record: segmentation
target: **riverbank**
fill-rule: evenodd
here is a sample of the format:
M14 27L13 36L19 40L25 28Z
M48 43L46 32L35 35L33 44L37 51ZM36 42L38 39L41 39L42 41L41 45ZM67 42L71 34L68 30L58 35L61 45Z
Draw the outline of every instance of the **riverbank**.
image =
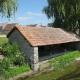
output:
M24 78L18 78L17 80L80 80L80 60L77 61L75 61L70 64L67 65L64 69L61 69L56 71L55 70L52 70L50 72L47 72L47 69L46 69L46 72L43 72L42 74L41 72L38 72L37 76L36 74L32 76L25 76ZM39 73L41 73L40 75ZM39 74L39 75L38 75Z

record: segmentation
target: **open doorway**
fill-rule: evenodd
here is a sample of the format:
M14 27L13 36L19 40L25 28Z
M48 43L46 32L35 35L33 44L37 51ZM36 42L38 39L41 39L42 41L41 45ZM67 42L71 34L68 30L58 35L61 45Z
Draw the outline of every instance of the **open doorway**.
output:
M42 60L41 58L43 58L43 60L57 56L68 52L68 51L72 51L76 49L75 46L76 43L74 42L75 43L71 42L68 42L70 43L66 43L58 44L50 45L40 46L38 47L39 59Z

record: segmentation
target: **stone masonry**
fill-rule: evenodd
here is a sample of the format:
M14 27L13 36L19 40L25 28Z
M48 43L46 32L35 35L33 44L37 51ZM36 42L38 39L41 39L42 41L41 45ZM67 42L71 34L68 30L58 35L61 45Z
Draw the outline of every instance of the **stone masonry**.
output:
M21 49L21 51L25 53L26 54L24 54L27 62L31 67L31 69L35 71L36 70L38 70L38 47L35 47L31 46L31 45L22 35L16 28L11 35L9 37L9 41L12 45L13 42L17 42Z
M31 61L31 68L35 70L33 71L37 71L39 67L39 63L38 65L39 60L37 59L39 59L38 56L38 47L34 47L34 54L32 54Z

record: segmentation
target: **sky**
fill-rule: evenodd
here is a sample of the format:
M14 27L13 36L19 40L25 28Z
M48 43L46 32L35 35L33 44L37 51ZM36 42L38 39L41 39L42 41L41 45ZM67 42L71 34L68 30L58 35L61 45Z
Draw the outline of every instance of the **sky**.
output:
M26 25L33 24L37 24L42 25L40 24L45 25L46 25L51 22L52 22L52 19L48 19L46 15L45 14L44 15L42 11L43 7L47 5L47 0L18 0L18 5L19 3L18 8L18 9L16 13L15 19L13 18L10 19L10 22L9 20L4 18L0 18L0 22L4 22L13 23L19 23L21 25Z

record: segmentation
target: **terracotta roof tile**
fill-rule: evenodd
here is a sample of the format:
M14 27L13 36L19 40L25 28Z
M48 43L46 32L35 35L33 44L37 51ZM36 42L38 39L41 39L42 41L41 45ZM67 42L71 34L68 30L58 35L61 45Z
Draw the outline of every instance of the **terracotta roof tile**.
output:
M36 46L47 45L55 44L64 43L78 41L80 41L80 39L77 37L78 36L72 33L69 33L59 28L44 27L26 27L16 26L16 27L22 34L30 43L32 46Z
M8 24L2 29L5 30L9 30L9 31L13 28L14 28L17 23L11 23L13 24Z

